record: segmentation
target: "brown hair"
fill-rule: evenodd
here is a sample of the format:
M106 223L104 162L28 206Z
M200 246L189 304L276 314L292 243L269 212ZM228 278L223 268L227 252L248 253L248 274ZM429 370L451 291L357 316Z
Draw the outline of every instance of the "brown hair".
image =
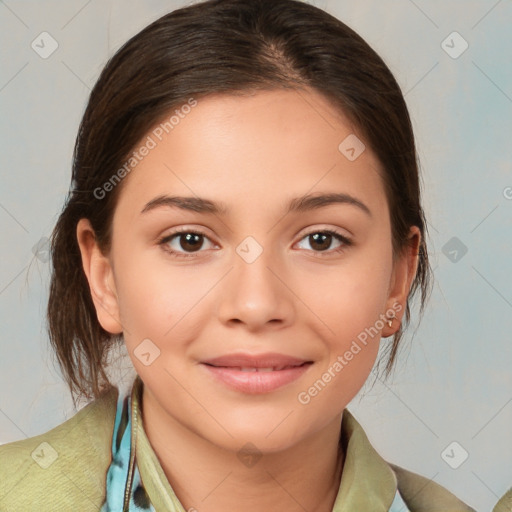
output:
M176 10L156 20L124 44L108 61L92 91L79 129L74 150L71 187L62 212L51 236L52 272L47 316L50 341L72 395L96 398L112 386L105 372L109 348L123 338L108 333L99 324L82 264L76 233L77 222L82 218L90 219L98 243L105 254L110 250L112 218L122 183L100 198L95 191L107 182L123 164L135 146L160 118L188 100L216 93L240 94L257 90L312 88L326 97L354 123L383 166L385 189L390 211L394 257L406 246L410 225L418 226L422 236L417 273L411 287L405 313L405 328L410 318L409 300L421 288L421 315L429 292L431 274L425 239L427 227L420 201L419 171L413 132L407 108L399 86L385 63L361 37L339 20L320 9L297 0L209 0ZM401 325L389 347L386 376L391 372L403 330Z

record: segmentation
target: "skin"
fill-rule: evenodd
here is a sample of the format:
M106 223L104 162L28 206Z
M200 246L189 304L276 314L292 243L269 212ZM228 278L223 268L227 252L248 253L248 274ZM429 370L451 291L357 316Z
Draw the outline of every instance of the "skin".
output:
M143 381L143 423L147 436L183 506L209 512L229 510L262 511L331 511L338 490L344 454L337 451L343 410L364 384L374 364L381 339L397 331L417 265L420 231L412 226L410 245L393 263L389 214L378 160L369 147L354 161L350 161L337 149L342 139L359 131L321 95L311 90L260 92L245 97L217 95L204 98L124 179L113 221L111 254L103 255L96 244L92 228L85 218L76 227L84 266L100 323L109 333L123 333L133 365ZM314 361L306 373L295 381L267 394L252 395L232 390L211 377L198 361L235 352L277 352ZM374 326L381 315L398 303L401 307L391 327L385 325L308 404L298 402L298 393L307 391L366 328ZM201 197L223 202L229 209L229 214L209 214L164 207L140 214L147 202L163 194ZM324 191L351 194L370 208L371 216L351 204L335 204L305 212L285 214L285 206L291 198ZM158 241L178 227L203 231L195 252L178 235L167 246L189 257L172 256ZM309 235L331 228L353 240L349 247L332 237L323 252ZM264 251L249 264L235 250L248 235L254 238ZM148 367L133 352L148 337L161 353ZM263 457L251 468L241 463L236 454L248 441L255 445Z

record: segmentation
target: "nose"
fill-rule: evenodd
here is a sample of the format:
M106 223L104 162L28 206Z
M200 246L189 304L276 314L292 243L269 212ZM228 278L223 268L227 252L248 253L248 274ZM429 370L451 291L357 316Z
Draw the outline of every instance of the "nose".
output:
M243 324L247 330L253 332L270 327L275 328L282 328L292 323L295 312L293 301L293 294L287 282L287 276L270 251L265 250L253 261L241 257L238 253L234 255L232 270L226 275L220 288L219 299L217 311L218 317L224 324Z

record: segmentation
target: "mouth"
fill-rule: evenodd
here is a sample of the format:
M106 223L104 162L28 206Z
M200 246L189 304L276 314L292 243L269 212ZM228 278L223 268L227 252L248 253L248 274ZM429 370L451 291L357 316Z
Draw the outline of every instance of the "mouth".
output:
M201 362L201 366L218 382L236 391L249 394L260 394L274 391L298 379L313 365L313 361L298 358L280 354L263 354L259 355L241 354L234 354L211 359Z
M291 365L271 367L247 367L227 366L213 365L206 363L204 364L217 368L228 368L232 370L243 372L271 372L297 368L307 364L313 364L309 362L305 362L300 365Z

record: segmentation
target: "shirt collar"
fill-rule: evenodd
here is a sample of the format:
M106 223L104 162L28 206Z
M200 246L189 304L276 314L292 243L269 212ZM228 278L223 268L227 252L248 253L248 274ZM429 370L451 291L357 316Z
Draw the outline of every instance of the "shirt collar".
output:
M371 510L375 512L388 512L397 491L397 480L395 474L388 464L371 445L362 427L345 407L343 414L340 440L345 452L344 462L340 485L332 512L352 512L356 510ZM138 375L134 382L132 392L132 415L136 431L136 457L140 475L151 501L157 510L164 510L170 512L186 512L173 490L147 437L143 426L141 412L143 383Z

